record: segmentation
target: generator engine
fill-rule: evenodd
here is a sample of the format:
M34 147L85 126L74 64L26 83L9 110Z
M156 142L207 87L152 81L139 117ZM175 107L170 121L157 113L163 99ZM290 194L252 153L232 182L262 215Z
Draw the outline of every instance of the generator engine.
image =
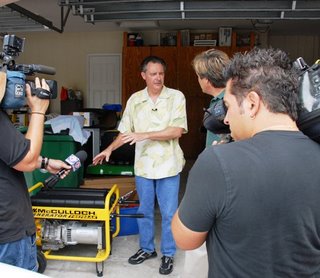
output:
M97 245L97 249L101 250L103 248L103 244L104 226L102 222L92 222L74 221L52 220L43 219L36 222L37 230L37 243L42 246L42 250L52 250L56 251L65 247L69 245L86 244Z

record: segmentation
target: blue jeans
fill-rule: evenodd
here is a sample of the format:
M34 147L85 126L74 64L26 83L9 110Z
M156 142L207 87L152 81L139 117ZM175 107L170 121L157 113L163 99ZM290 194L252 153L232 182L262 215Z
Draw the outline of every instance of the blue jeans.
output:
M38 271L37 256L36 238L35 234L31 236L27 236L20 240L8 243L0 244L0 262L8 264L33 271Z
M178 205L178 197L180 181L180 175L161 179L149 179L137 176L135 176L137 192L139 197L140 205L137 213L141 213L144 214L144 218L137 218L140 237L140 248L147 252L153 252L155 249L154 236L155 230L154 217L155 197L157 198L161 214L162 221L161 224L162 231L161 236L161 253L166 256L174 256L176 251L176 246L171 229L171 223L173 216L177 209Z

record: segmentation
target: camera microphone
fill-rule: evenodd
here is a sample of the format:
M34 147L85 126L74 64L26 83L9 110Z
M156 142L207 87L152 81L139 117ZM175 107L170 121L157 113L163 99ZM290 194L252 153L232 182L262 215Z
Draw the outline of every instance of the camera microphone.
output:
M152 111L157 111L158 109L157 108L153 108Z
M81 167L82 163L86 160L87 156L87 154L85 151L81 150L74 155L75 154L72 154L68 157L65 159L65 163L71 166L71 171L75 172L77 170ZM62 168L62 169L57 172L57 173L52 175L46 179L44 183L44 187L47 188L52 189L60 179L61 176L65 173L66 169Z
M51 75L55 75L56 71L55 68L43 65L37 64L19 64L15 66L15 69L24 73L27 75L34 73L39 73Z
M30 67L31 65L31 70L34 72L46 74L51 75L55 75L56 73L56 72L55 68L43 65L35 64L31 64Z

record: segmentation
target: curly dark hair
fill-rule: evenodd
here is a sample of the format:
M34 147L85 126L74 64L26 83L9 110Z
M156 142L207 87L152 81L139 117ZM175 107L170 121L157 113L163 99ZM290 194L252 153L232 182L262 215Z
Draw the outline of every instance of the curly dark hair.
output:
M279 49L263 49L256 48L244 54L238 53L232 58L231 63L225 70L224 73L226 80L231 80L232 84L231 88L231 92L236 98L240 105L249 91L254 91L259 95L269 111L275 113L279 113L288 114L295 122L298 117L298 107L299 99L298 94L299 76L296 69L285 52Z

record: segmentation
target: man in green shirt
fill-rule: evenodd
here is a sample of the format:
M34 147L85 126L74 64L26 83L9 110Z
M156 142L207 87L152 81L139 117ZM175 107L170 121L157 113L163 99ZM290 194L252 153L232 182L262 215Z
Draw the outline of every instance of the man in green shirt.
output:
M196 56L192 62L192 65L197 75L199 84L203 92L212 96L209 107L211 107L217 102L223 99L224 95L225 85L225 81L223 77L223 71L225 67L229 64L229 58L227 54L222 51L214 49L210 49L201 53ZM219 142L222 138L217 134L215 134L208 130L207 129L206 147L211 145L215 141Z

